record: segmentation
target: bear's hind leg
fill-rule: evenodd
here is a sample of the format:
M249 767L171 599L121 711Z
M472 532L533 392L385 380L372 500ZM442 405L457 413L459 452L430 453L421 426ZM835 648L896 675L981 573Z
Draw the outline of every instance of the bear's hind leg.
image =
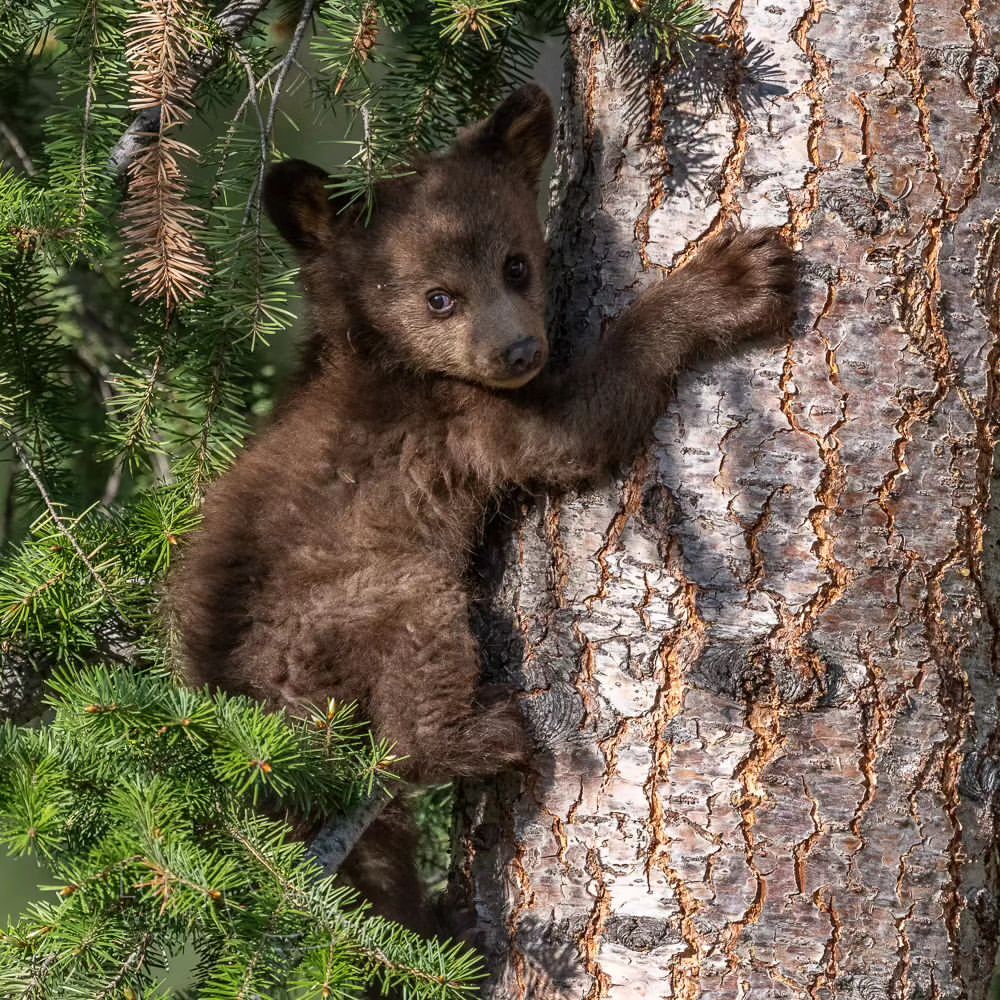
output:
M406 802L397 797L391 800L370 825L340 867L339 874L370 903L375 913L425 936L438 932L433 908L430 904L416 864L418 833Z
M396 605L393 647L380 650L383 659L371 689L369 711L376 734L393 742L396 754L406 758L399 766L401 776L421 784L442 782L461 777L486 776L526 762L530 746L521 713L512 699L484 698L479 686L479 650L470 629L467 598L459 586L419 595L408 595Z

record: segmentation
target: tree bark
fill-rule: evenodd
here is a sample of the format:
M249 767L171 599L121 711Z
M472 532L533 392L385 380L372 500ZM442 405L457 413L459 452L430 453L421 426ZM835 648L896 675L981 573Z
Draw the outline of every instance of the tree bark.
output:
M997 121L999 7L972 0L737 0L724 16L723 45L702 52L689 71L652 69L642 53L603 41L582 16L570 24L551 219L554 327L564 345L588 339L661 269L681 263L725 223L781 225L802 253L801 307L791 336L686 372L644 455L618 480L582 495L527 500L485 561L489 593L481 627L492 673L514 677L539 748L532 774L462 791L453 882L476 909L494 974L485 994L496 1000L679 998L986 998L998 939L998 787L997 672L1000 667L1000 519L993 489L1000 354L1000 150Z

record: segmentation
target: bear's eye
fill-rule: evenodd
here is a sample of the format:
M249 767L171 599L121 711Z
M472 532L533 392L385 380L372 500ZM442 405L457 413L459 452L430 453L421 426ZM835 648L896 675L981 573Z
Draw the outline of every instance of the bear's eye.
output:
M506 260L504 266L504 275L508 282L513 285L522 285L527 280L528 274L528 264L526 259L520 255L511 255Z
M445 291L439 290L433 290L427 294L427 302L429 310L436 316L445 317L451 315L455 307L455 301L453 297Z

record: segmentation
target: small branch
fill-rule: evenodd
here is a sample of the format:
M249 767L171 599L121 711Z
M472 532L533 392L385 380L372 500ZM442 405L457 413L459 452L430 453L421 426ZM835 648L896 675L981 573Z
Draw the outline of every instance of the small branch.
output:
M206 292L211 266L198 236L204 221L187 199L188 181L181 163L197 154L190 146L177 140L176 130L190 122L194 83L187 68L200 51L185 24L181 0L140 0L124 31L129 72L129 105L136 109L159 108L160 129L130 162L127 193L122 213L125 224L121 231L132 297L139 302L162 300L168 321L180 304L199 298Z
M220 182L225 167L228 161L234 136L241 124L246 109L252 105L257 119L262 151L261 156L266 160L265 124L259 101L259 95L264 85L280 68L280 64L273 64L258 80L254 80L249 61L242 49L237 46L234 49L234 54L244 67L248 76L248 92L236 110L222 145L213 186L213 192ZM212 196L213 204L216 198L214 192Z
M296 59L298 51L311 20L318 0L305 0L300 17L291 40L272 90L272 98L266 124L266 139L269 147L272 139L274 123L281 91L286 75Z
M392 795L384 793L376 793L364 801L349 814L327 822L312 840L308 853L322 865L329 875L338 870L358 841L391 800Z
M191 83L191 91L195 89L202 80L224 60L230 44L239 41L251 27L256 19L266 7L270 0L233 0L217 15L216 22L223 37L219 43L192 58L185 72ZM123 184L127 175L127 168L134 157L147 143L150 135L158 134L160 126L160 108L148 108L140 112L115 146L110 157L110 167Z
M259 242L260 214L259 202L263 188L264 175L270 156L275 120L281 92L287 74L293 65L298 65L297 54L314 13L318 0L305 0L300 17L284 57L278 65L278 72L272 87L271 100L266 121L261 136L261 154L257 176L250 192L243 220L244 228L254 217Z
M262 185L263 172L267 164L269 153L269 135L259 101L259 87L264 78L259 81L255 80L249 59L239 46L234 46L234 53L243 66L248 80L248 93L238 110L234 123L238 122L248 103L252 106L258 122L258 132L260 148L257 176L251 190L241 226L245 227L255 213L259 230L259 195ZM284 66L284 62L272 67L265 76L275 71L280 73Z
M33 162L17 136L3 120L0 120L0 133L8 144L20 162L23 169L27 175L33 176L37 173Z
M83 225L88 209L88 174L87 155L96 85L97 67L99 45L98 10L98 0L92 0L90 7L90 36L88 48L88 68L82 125L82 140L80 144L79 179L80 184L77 211L78 225Z
M59 533L64 536L101 591L106 597L124 625L129 626L130 622L86 553L65 525L61 516L44 483L33 467L26 449L10 425L3 425L3 432L16 456L21 467L27 474L34 484Z
M248 89L247 95L241 103L234 117L234 127L241 119L244 111L248 105L252 107L258 122L260 137L262 156L266 156L266 126L259 100L259 88L272 73L278 71L279 66L273 66L263 75L259 81L254 77L253 68L248 56L238 44L234 44L233 53L243 68L247 77Z
M147 932L139 938L133 951L128 955L118 971L112 979L100 993L96 995L95 1000L104 1000L113 996L117 996L119 989L129 975L139 970L146 962L149 949L154 938L153 932Z

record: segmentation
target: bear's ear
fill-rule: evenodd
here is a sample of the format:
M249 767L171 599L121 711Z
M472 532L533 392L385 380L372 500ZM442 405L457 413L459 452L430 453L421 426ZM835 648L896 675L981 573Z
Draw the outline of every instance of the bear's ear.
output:
M521 168L524 176L533 187L538 185L543 164L552 144L555 122L551 101L539 86L528 84L511 93L486 120L464 129L459 135L459 146L478 148L488 152L500 152Z
M331 202L327 186L330 180L329 175L319 167L301 160L288 160L271 165L265 177L261 201L268 216L288 243L299 252L316 252L332 234L337 207Z

